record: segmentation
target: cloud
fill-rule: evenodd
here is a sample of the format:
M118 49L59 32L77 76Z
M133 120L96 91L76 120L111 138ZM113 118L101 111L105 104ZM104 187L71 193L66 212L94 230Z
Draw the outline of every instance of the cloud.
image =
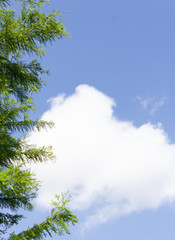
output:
M42 180L43 182L37 201L40 206L47 207L54 194L70 190L72 195L71 208L84 213L84 228L90 228L97 224L103 223L114 217L118 217L131 212L157 208L163 204L175 202L175 145L169 143L167 135L162 129L160 125L155 126L148 123L136 128L133 123L119 120L114 114L115 101L96 89L87 85L81 85L76 88L75 94L67 97L60 95L50 100L51 105L50 109L43 114L42 119L55 121L55 127L51 130L38 133L33 131L30 135L30 142L40 145L52 145L57 158L55 163L36 164L32 169L36 172L38 179Z
M154 98L153 97L151 98L144 99L140 96L137 96L136 99L139 100L140 103L144 109L148 109L146 108L153 102Z
M139 100L140 103L144 109L149 109L150 114L152 115L159 110L159 108L165 104L167 100L167 98L165 97L161 98L158 100L155 99L155 97L152 97L144 99L143 97L139 96L137 96L136 99Z

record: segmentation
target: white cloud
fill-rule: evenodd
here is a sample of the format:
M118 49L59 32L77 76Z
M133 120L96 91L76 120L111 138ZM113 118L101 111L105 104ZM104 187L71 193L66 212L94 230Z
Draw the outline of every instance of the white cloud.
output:
M135 97L137 98L137 101L138 99L140 103L144 109L148 109L146 108L153 102L154 98L153 97L151 98L144 99L140 96Z
M139 96L137 96L136 99L139 100L140 103L144 109L149 109L150 114L152 115L159 110L159 108L165 104L167 100L167 98L165 97L158 99L160 100L155 99L155 97L146 98L144 99L143 97Z
M156 100L152 106L151 110L150 111L151 116L152 115L157 111L158 111L160 107L164 105L167 99L168 98L163 97L165 98L162 98L157 101Z
M37 164L33 168L36 172L39 179L43 181L43 185L40 191L37 201L42 206L47 206L55 193L70 191L73 197L71 203L71 209L82 211L86 213L84 225L87 228L105 222L114 217L140 210L157 208L162 204L175 201L175 145L168 142L166 133L162 130L160 125L154 126L148 123L136 128L131 122L121 121L115 117L113 113L114 101L110 98L94 88L87 85L81 85L76 88L76 92L70 96L59 95L51 100L51 106L49 110L45 112L42 118L46 120L51 120L55 122L55 127L51 130L38 133L32 132L29 140L40 145L53 145L57 159L55 163Z

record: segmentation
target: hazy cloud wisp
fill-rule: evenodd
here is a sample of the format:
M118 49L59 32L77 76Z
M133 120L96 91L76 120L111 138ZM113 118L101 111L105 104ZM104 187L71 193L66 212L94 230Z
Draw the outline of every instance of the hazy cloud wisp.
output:
M141 105L145 110L148 109L150 114L152 115L160 109L160 107L161 107L166 103L167 99L166 97L163 97L157 100L155 97L146 98L140 97L142 96L137 96L136 98L140 103Z

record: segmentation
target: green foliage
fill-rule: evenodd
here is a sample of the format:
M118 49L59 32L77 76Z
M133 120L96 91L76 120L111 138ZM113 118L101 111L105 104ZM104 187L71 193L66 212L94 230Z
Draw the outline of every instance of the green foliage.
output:
M52 238L53 234L64 235L64 233L70 234L69 227L68 229L70 221L74 226L78 221L76 217L76 216L72 214L70 210L66 207L66 204L70 201L70 197L65 194L61 196L62 197L56 195L56 201L51 203L53 207L51 211L51 216L47 217L41 224L36 224L31 228L27 230L20 233L21 234L15 235L13 232L8 240L23 240L21 239L30 240L38 240L43 239L48 235Z
M9 0L0 0L0 4L1 8L3 6L5 6L9 4Z
M51 151L51 147L49 148L44 147L38 148L32 145L27 144L25 138L19 138L17 139L11 135L16 132L26 132L34 128L38 130L42 128L50 127L54 126L52 122L47 122L42 120L36 121L30 120L28 116L28 111L33 109L31 102L29 100L22 104L19 104L15 99L11 99L5 97L1 103L0 101L0 114L1 112L0 121L0 165L3 166L8 167L8 165L13 163L17 160L20 160L24 162L37 161L43 161L49 159L53 159L54 157Z
M7 230L15 224L18 224L23 217L23 215L15 213L22 208L28 210L33 210L33 204L31 204L31 200L35 198L39 187L39 182L35 179L35 175L28 170L24 169L23 164L15 166L13 165L9 165L8 168L0 167L0 208L4 211L0 213L0 235L5 234ZM36 224L31 228L27 230L23 231L17 235L14 232L10 234L8 240L14 239L15 240L27 240L31 239L35 240L44 239L48 234L51 238L55 234L62 235L66 234L70 234L69 227L70 223L74 225L79 222L74 214L68 209L66 205L70 200L70 196L67 194L63 194L60 196L56 195L56 200L50 204L52 205L51 215L45 219L42 223Z
M68 35L62 22L60 10L56 11L53 11L47 15L41 11L41 7L48 2L43 0L37 1L27 1L21 1L22 6L21 13L18 17L14 10L10 10L1 6L0 11L0 90L2 90L15 95L20 101L24 101L28 99L33 92L37 92L41 87L43 83L39 76L47 71L43 70L40 63L35 59L27 64L22 60L25 54L36 57L44 55L45 50L42 46ZM1 1L1 5L7 3L7 1Z
M33 206L30 201L37 196L36 195L39 185L34 176L29 170L24 169L23 163L34 162L50 160L54 158L51 147L44 147L39 148L34 145L28 144L25 136L30 130L34 129L38 130L45 128L52 127L54 123L41 120L36 120L30 119L30 112L35 110L35 106L33 100L32 95L40 90L44 82L41 77L48 72L42 68L41 63L37 60L46 53L44 48L47 43L51 43L57 39L60 39L68 35L61 20L61 14L59 10L55 10L46 15L41 9L50 2L47 0L21 0L21 11L18 16L15 10L10 9L10 0L0 0L0 208L2 209L0 213L0 235L5 234L8 229L19 222L23 216L17 212L21 209L32 210ZM61 235L67 232L69 235L69 223L73 224L77 223L77 219L65 205L70 200L66 194L61 197L56 196L56 202L51 203L53 208L49 217L41 223L35 225L31 228L16 235L13 232L8 239L43 239L48 235L52 236L52 232ZM22 135L22 137L16 137L15 133Z
M40 64L40 63L35 60L34 60L27 64L27 63L23 62L15 57L15 59L11 60L1 55L0 56L0 86L1 96L3 92L5 95L10 94L15 96L19 101L23 102L28 99L32 92L37 92L41 87L43 82L39 77L40 74L47 73L42 68Z
M41 76L48 71L43 69L40 63L36 58L27 63L24 61L26 54L33 58L43 55L45 51L42 46L68 35L62 22L60 11L53 11L47 15L42 11L42 7L50 1L42 0L35 1L33 0L21 0L21 13L17 17L15 10L5 8L10 1L0 0L0 115L1 113L0 120L0 165L6 167L17 160L28 161L42 161L54 158L50 147L37 148L27 144L24 138L15 139L13 134L18 131L24 133L34 128L38 130L44 127L50 127L54 124L39 120L32 121L29 117L29 112L35 110L35 106L32 99L32 94L39 91L43 84Z
M29 170L21 170L22 165L16 166L10 165L6 168L0 167L0 208L4 210L4 209L8 209L12 212L16 212L19 208L23 208L28 210L32 210L33 206L30 201L34 198L36 197L36 192L38 189L39 184ZM13 214L2 212L0 214L0 227L1 227L0 231L1 233L5 233L8 228L19 222L23 216L18 214Z

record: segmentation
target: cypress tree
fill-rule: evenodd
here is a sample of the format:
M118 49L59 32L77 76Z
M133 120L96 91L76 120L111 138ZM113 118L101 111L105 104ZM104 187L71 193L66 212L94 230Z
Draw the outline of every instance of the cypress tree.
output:
M43 9L44 5L50 2L47 0L24 0L20 1L21 9L19 16L11 7L9 0L0 0L0 207L2 210L0 213L0 235L5 234L8 229L21 220L24 217L16 212L21 208L29 210L33 208L31 201L36 195L39 185L33 174L22 166L27 162L34 162L50 160L54 158L51 147L44 147L39 148L33 145L28 144L24 136L30 130L34 128L38 130L48 127L52 127L53 123L40 120L32 120L30 117L30 112L35 110L35 106L33 100L33 94L39 91L43 84L42 75L48 73L42 67L38 59L44 55L45 51L44 47L47 43L51 43L57 39L60 39L68 35L61 19L61 12L57 10L52 11L48 14L44 13ZM43 239L48 235L52 236L52 233L62 234L69 233L69 223L75 224L79 221L65 205L69 200L69 196L63 194L61 197L56 196L56 201L52 203L53 207L50 216L45 219L42 223L35 225L31 228L18 234L12 233L8 239ZM15 133L20 133L21 137L16 137Z

